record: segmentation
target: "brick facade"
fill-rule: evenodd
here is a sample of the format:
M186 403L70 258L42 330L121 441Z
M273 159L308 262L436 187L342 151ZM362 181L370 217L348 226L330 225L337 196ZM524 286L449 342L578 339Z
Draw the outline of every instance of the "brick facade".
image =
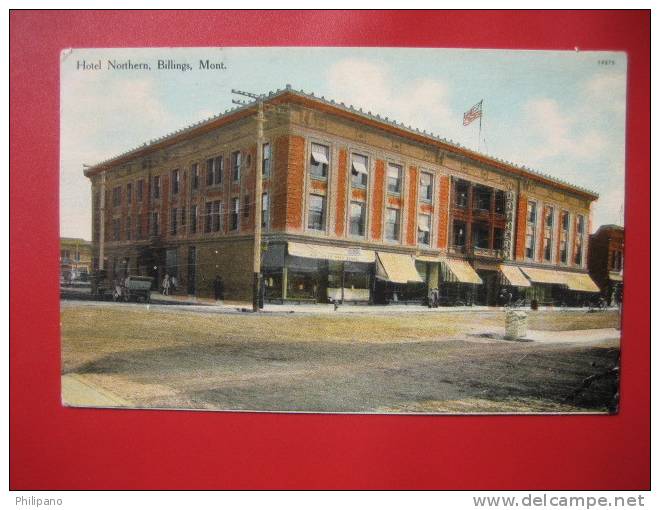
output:
M518 198L518 203L517 212L515 246L515 260L524 260L525 256L525 243L527 220L526 222L528 201L527 196L521 195Z

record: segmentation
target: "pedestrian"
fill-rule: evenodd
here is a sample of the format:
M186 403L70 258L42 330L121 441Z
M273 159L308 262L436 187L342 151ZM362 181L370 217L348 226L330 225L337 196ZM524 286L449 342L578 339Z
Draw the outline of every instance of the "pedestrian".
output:
M213 281L212 286L213 284L214 297L216 301L222 300L223 298L224 288L222 278L218 275L216 275L214 280Z
M162 283L162 294L167 296L168 294L169 296L170 284L170 279L169 274L166 273Z
M428 308L432 308L433 307L434 295L434 289L430 287L429 286L427 299L428 307Z
M178 287L178 280L175 275L172 275L171 280L170 278L170 283L171 291L175 293Z
M433 307L438 309L440 301L440 296L439 289L437 288L435 288L433 292Z

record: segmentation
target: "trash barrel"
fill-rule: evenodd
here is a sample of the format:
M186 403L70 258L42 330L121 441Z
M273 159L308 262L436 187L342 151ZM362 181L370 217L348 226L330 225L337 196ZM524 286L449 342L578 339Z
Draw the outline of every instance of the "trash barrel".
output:
M505 338L513 340L523 338L527 335L527 314L524 312L511 310L506 312L505 323Z

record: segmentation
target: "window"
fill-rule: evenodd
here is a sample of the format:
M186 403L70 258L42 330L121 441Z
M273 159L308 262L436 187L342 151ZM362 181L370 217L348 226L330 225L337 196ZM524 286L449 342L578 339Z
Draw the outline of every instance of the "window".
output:
M177 194L179 193L180 183L180 171L177 169L172 171L172 195Z
M418 244L427 246L430 245L430 240L431 234L430 230L431 226L431 219L430 215L424 214L419 214L418 217Z
M192 233L196 233L197 231L197 206L195 205L191 205L190 210L190 232Z
M308 217L308 229L317 230L324 230L325 224L325 196L310 194Z
M177 233L177 227L178 211L176 207L172 208L171 207L170 222L170 234L172 235L176 235Z
M160 176L154 176L153 179L153 198L157 199L160 198Z
M181 215L180 213L181 220L180 222L182 227L186 225L186 218L187 220L186 213L186 209L187 208L183 207L181 209Z
M622 251L618 250L616 250L611 252L611 260L610 269L614 271L618 272L622 270Z
M527 207L527 222L526 231L525 254L526 258L533 259L535 252L536 223L536 203L529 201Z
M353 187L361 187L366 188L368 181L368 172L367 167L368 161L367 157L357 154L351 154L351 183Z
M196 191L199 187L199 166L197 163L193 163L191 167L191 189Z
M544 261L550 262L552 258L553 243L554 217L554 208L549 206L545 210L544 237Z
M118 207L121 203L121 188L122 187L118 186L113 188L112 195L112 203L113 207Z
M351 202L350 215L350 222L349 231L351 235L363 237L364 236L365 230L365 204L358 202Z
M214 169L213 158L210 158L206 160L206 185L211 187L214 183Z
M138 239L142 239L143 237L143 232L142 225L143 215L139 214L137 218L136 225L136 238Z
M223 175L224 167L224 160L222 156L218 156L213 159L214 185L218 185L221 184Z
M205 224L204 231L206 233L210 233L212 229L212 221L213 213L212 209L213 207L213 203L211 202L206 202L206 210L205 219L204 226Z
M153 236L158 236L160 232L160 223L159 212L155 211L152 214L152 220L151 231Z
M128 183L126 187L126 189L127 203L130 204L132 203L132 183Z
M126 220L126 240L131 240L132 234L132 219L129 215Z
M505 214L506 201L505 192L501 190L495 190L495 213L500 214Z
M498 250L502 250L504 245L504 229L500 228L494 228L494 236L493 249Z
M482 211L490 211L491 207L492 188L477 185L473 187L473 208Z
M137 183L137 188L136 197L138 202L142 202L143 198L144 186L144 180L140 179Z
M431 202L432 200L433 178L432 174L426 172L422 172L420 178L420 183L419 187L420 199L424 201Z
M222 205L220 201L214 201L213 204L212 228L214 232L220 232L220 225L221 213Z
M465 246L466 238L466 226L465 222L461 221L453 221L453 238L452 240L454 248L455 247L461 248Z
M397 194L401 192L401 185L402 167L398 165L393 164L389 164L387 174L387 192Z
M488 223L476 222L472 224L472 243L473 247L483 249L490 249L490 228Z
M580 266L582 263L583 248L584 226L584 216L578 214L576 224L576 232L574 260L574 264Z
M326 178L329 164L329 147L320 144L312 143L311 145L310 168L310 173L313 177L322 178Z
M567 264L568 260L568 240L569 236L570 214L566 211L562 211L561 216L560 248L560 262L563 264Z
M232 199L232 207L230 221L230 226L231 230L237 230L239 222L240 201L237 197Z
M240 179L241 155L241 151L236 151L231 154L231 163L232 177L233 181L239 181Z
M468 204L468 199L469 189L470 185L468 181L460 180L456 180L454 188L454 203L455 207L462 208L466 208Z
M394 241L398 241L400 234L400 210L395 208L387 208L386 214L385 235L387 240Z
M244 201L243 216L247 219L250 215L250 195L244 195Z
M268 228L269 224L269 198L268 193L262 193L261 210L262 215L261 222L262 228Z
M269 143L264 143L262 147L262 175L266 176L270 174L270 170L271 152Z
M120 227L121 229L120 220L118 219L113 219L112 223L113 229L113 240L116 241L120 241Z

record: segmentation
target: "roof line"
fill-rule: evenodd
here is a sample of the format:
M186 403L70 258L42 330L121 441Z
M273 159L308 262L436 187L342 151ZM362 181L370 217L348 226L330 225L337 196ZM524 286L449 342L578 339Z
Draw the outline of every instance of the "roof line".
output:
M443 138L432 132L411 127L388 117L383 117L370 111L365 112L360 108L320 96L291 88L288 83L285 89L278 89L262 96L266 102L275 100L287 95L301 98L330 107L363 120L369 120L378 128L388 127L412 137L421 143L433 142L446 150L459 153L464 156L507 171L513 170L520 175L549 184L558 185L592 199L598 199L598 193L550 175L513 162L478 152L468 148L450 139ZM256 108L254 102L249 104L228 109L221 113L149 141L144 144L102 161L85 169L84 175L91 176L106 170L109 166L151 153L159 149L175 144L182 136L195 132L207 132L233 121L246 117Z

